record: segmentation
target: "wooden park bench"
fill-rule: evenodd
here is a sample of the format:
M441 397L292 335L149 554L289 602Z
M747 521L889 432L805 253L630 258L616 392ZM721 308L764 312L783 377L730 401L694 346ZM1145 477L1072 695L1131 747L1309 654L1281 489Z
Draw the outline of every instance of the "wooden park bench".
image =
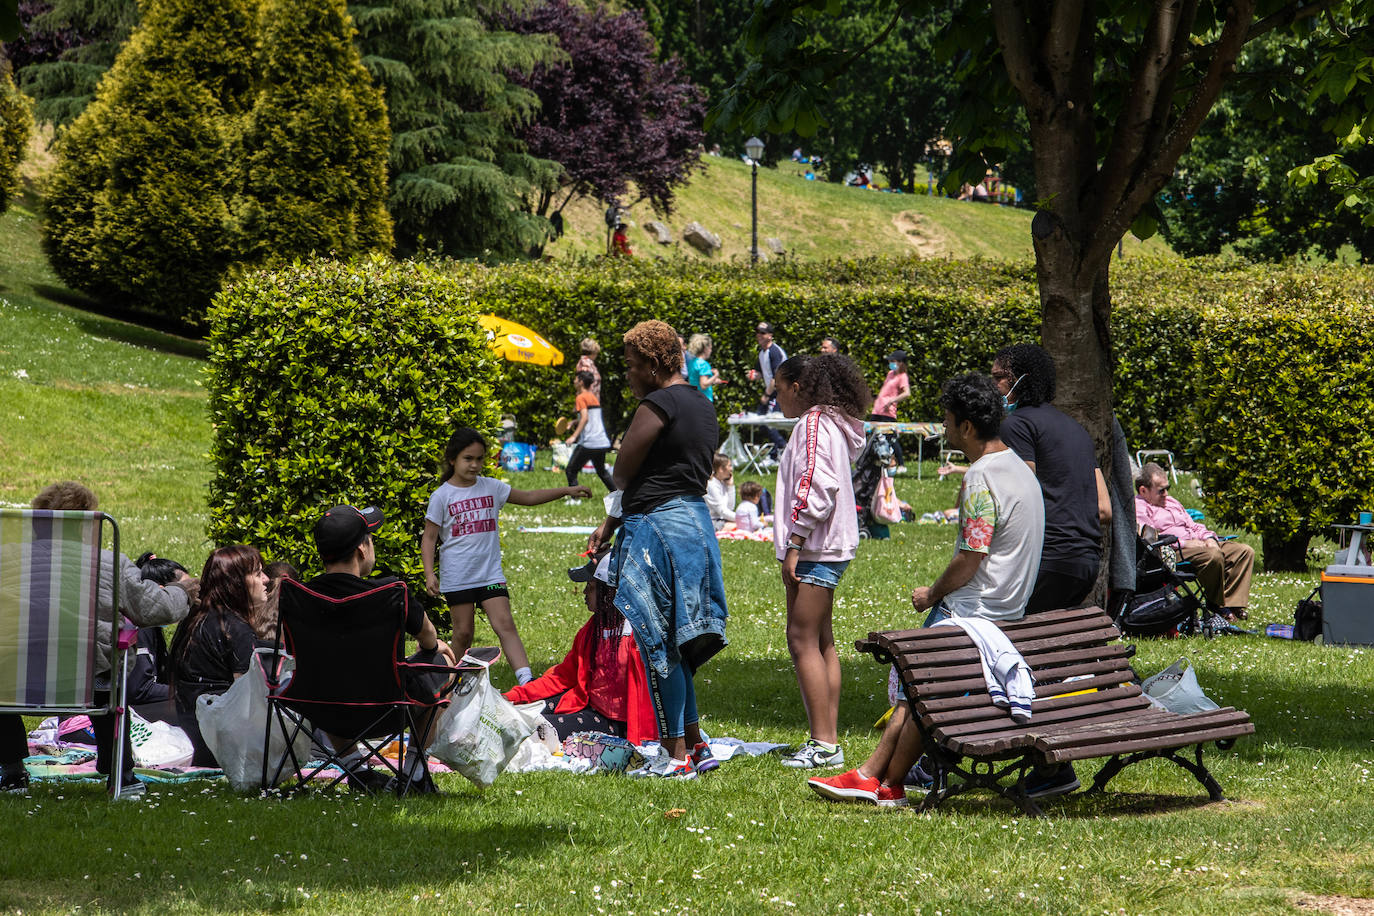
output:
M952 796L974 788L987 788L1013 801L1032 817L1042 812L1026 794L1027 775L1036 767L1048 768L1078 760L1109 758L1087 791L1100 792L1124 767L1156 756L1172 761L1191 773L1203 784L1211 800L1222 800L1222 789L1202 763L1202 745L1212 741L1224 747L1255 731L1248 714L1230 707L1184 716L1159 709L1147 700L1128 661L1135 648L1122 643L1110 616L1096 607L1043 613L999 625L1031 667L1036 687L1030 723L1015 724L1008 711L994 706L987 693L977 650L962 629L946 626L894 632L875 632L856 642L856 648L896 667L926 752L935 765L934 784L921 807L927 811ZM1194 747L1193 761L1179 752Z

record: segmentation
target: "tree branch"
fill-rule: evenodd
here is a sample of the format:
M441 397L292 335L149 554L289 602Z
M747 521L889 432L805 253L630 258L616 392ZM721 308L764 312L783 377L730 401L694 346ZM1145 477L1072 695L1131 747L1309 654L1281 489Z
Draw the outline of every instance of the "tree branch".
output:
M1196 0L1182 4L1167 0L1157 0L1137 60L1129 94L1116 123L1112 141L1097 174L1094 198L1094 221L1098 221L1116 207L1138 170L1142 161L1148 158L1172 111L1172 87L1178 70L1177 55L1187 47L1197 9Z
M1157 152L1142 164L1120 200L1099 226L1110 231L1098 232L1084 261L1109 257L1120 232L1124 232L1134 218L1168 180L1174 168L1219 96L1247 39L1256 0L1231 0L1229 17L1216 44L1216 53L1179 116L1167 129Z
M1083 0L1061 0L1052 4L1043 53L1051 73L1072 73L1075 65L1075 57L1079 50L1080 25L1083 12ZM1062 91L1062 87L1056 86L1056 91Z
M904 9L899 5L894 11L893 15L886 25L874 39L866 44L836 67L830 76L838 76L847 71L854 63L887 38L900 21Z
M1243 45L1271 31L1320 14L1336 5L1337 0L1319 0L1305 5L1293 5L1282 9L1257 22L1252 23L1246 34ZM1185 66L1214 54L1219 46L1220 42L1191 48L1180 60L1180 65Z
M1035 57L1029 41L1026 16L1017 0L994 0L990 5L993 23L1009 79L1022 98L1034 122L1044 117L1035 113L1048 113L1056 103L1052 94L1036 80Z

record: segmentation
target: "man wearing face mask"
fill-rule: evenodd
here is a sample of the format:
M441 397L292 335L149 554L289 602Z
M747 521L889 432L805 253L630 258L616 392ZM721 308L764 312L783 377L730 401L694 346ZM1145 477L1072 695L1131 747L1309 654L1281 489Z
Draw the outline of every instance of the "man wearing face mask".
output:
M1112 509L1107 487L1097 461L1092 439L1081 425L1051 404L1055 393L1055 367L1052 359L1042 347L1027 343L1002 348L993 359L992 374L1009 410L1001 429L1001 440L1024 460L1040 481L1045 507L1044 545L1034 590L1025 609L1027 614L1077 606L1087 598L1096 579L1101 557L1100 547L1102 527L1111 521Z

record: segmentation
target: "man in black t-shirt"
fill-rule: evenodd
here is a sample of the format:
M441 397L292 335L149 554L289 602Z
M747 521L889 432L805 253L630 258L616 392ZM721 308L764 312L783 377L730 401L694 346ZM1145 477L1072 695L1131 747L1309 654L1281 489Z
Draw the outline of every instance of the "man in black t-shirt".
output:
M344 598L366 592L396 581L395 577L367 578L375 568L376 556L372 535L384 521L383 513L376 506L360 510L347 504L329 509L314 527L314 537L325 572L306 583L306 588L331 598ZM412 600L406 591L406 632L415 637L423 654L436 658L421 658L428 663L457 665L452 649L437 637L437 631L421 604ZM420 766L418 754L407 753L405 773L415 782L409 792L435 792L427 771ZM428 744L429 723L425 722L422 741Z
M1007 404L1008 413L1002 424L1000 439L1026 462L1041 483L1045 512L1044 544L1035 587L1026 609L1027 614L1077 606L1087 598L1096 579L1101 560L1101 528L1111 520L1112 511L1107 487L1097 461L1092 439L1080 424L1052 405L1055 389L1055 366L1045 349L1028 343L1002 348L993 359L992 375Z

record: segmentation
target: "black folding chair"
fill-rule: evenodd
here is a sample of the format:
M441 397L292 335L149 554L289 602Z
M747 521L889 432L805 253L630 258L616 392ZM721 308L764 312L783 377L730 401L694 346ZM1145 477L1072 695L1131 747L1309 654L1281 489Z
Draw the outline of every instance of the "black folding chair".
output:
M399 750L394 764L381 750L395 740L399 748L414 747L423 767L427 759L422 739L433 714L462 680L479 672L480 668L406 662L404 655L407 591L404 582L394 581L343 599L325 596L296 581L282 580L274 655L294 655L294 672L278 684L279 664L263 665L269 672L269 712L264 740L263 788L277 785L289 763L296 781L294 791L302 791L328 767L338 767L341 772L321 786L327 790L355 772L360 763L343 761L357 745L365 749L363 763L375 757L394 777L399 794L406 794L413 780L402 776L403 752ZM315 731L331 736L332 748L317 761L299 760L293 748L298 735ZM287 747L269 781L270 741L274 722ZM407 692L407 683L419 680L430 682L422 699Z

